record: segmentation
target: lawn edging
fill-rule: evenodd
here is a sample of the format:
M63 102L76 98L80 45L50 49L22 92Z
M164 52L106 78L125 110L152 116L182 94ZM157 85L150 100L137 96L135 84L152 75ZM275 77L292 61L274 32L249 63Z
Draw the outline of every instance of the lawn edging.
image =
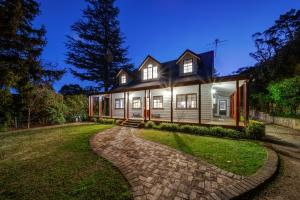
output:
M265 147L267 151L267 158L263 166L254 174L247 177L246 177L239 182L235 184L231 185L226 188L222 189L219 191L211 194L212 197L217 200L220 199L235 199L239 197L243 196L253 191L264 184L268 182L275 174L278 169L279 162L277 153L273 150L267 147Z

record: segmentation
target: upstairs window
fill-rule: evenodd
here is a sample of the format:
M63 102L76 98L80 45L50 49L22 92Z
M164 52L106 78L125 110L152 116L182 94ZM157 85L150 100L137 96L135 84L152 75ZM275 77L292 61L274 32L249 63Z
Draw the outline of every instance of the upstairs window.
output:
M153 96L153 109L162 109L163 107L163 96Z
M132 108L135 109L141 109L141 98L139 97L134 97L132 100Z
M126 79L126 75L125 74L121 76L121 84L126 84L127 80Z
M192 73L193 71L193 60L191 59L186 59L188 60L184 60L183 71L183 73Z
M158 78L158 67L156 66L151 65L153 64L149 64L145 69L144 67L143 74L143 80L149 80Z
M124 99L122 98L120 99L115 99L115 109L124 109Z

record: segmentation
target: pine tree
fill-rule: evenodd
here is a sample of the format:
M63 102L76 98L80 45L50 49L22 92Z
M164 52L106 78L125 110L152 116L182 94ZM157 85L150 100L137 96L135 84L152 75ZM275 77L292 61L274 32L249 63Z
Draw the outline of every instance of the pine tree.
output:
M0 125L9 121L11 110L9 110L11 101L11 96L10 92L12 88L18 93L26 105L28 105L30 100L30 94L35 86L43 82L51 83L52 80L59 79L62 75L64 71L47 70L41 62L40 57L46 43L45 36L46 31L43 26L35 28L32 23L35 18L40 12L38 3L34 0L0 0L0 78L0 85L1 95L0 100L7 103L0 105L1 116L7 116L0 119Z
M119 22L117 18L118 17L119 9L114 6L114 0L85 0L88 4L87 8L83 11L82 19L75 23L71 28L76 34L76 36L68 36L68 40L66 45L68 49L66 62L80 70L78 71L71 68L71 72L82 80L95 81L101 89L103 87L105 92L116 83L115 75L122 68L130 69L132 66L128 64L129 60L126 58L127 48L122 47L124 38L121 34Z

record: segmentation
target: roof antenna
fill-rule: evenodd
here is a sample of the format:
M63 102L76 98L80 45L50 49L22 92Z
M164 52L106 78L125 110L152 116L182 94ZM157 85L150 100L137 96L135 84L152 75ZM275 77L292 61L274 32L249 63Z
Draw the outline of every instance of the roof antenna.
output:
M216 38L213 43L208 44L208 45L213 46L214 46L214 56L216 59L217 55L217 51L219 46L223 45L225 45L223 44L229 40L221 40L217 38Z

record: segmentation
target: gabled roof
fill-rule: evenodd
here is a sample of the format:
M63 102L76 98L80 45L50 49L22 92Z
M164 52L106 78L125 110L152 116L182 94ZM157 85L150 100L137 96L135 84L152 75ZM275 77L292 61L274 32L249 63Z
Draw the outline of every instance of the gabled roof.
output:
M189 53L196 57L196 58L200 60L200 57L197 55L199 54L197 54L192 51L188 49L186 49L179 57L176 62L177 65L187 53Z
M125 69L123 69L119 70L119 71L116 76L116 77L121 76L119 75L123 72L131 76L132 76L132 72Z
M140 71L143 65L150 59L154 60L156 62L161 65L161 63L150 55L148 55L144 60L140 66L139 65L138 71Z

